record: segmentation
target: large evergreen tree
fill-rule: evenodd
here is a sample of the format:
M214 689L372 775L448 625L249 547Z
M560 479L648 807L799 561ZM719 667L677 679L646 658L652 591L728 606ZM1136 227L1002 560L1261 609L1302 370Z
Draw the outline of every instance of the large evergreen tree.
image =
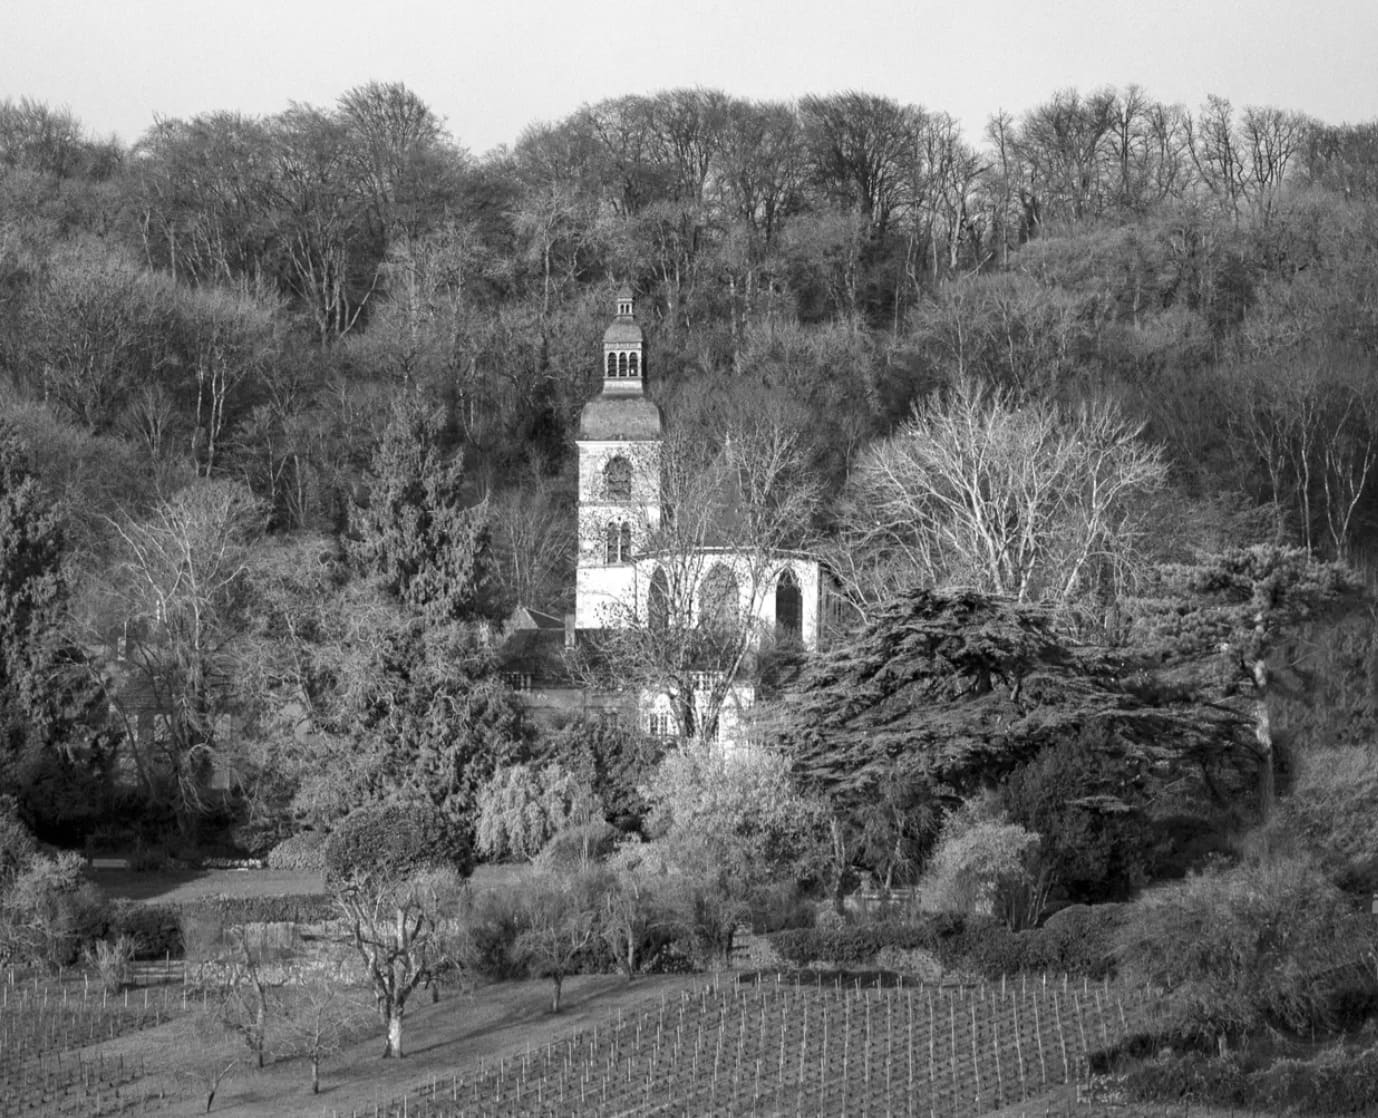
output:
M27 815L48 820L79 813L90 805L75 803L71 794L77 763L93 760L90 750L101 729L97 688L66 628L68 589L65 567L66 552L62 519L32 471L18 437L0 422L0 793L17 793Z
M405 607L438 621L470 620L483 610L492 567L486 502L467 501L461 455L445 445L442 416L416 398L400 400L373 458L366 495L356 518L356 554L365 570Z
M875 800L888 781L916 782L940 798L956 799L993 785L1048 748L1079 740L1118 756L1133 780L1147 779L1162 766L1191 762L1212 765L1234 756L1239 718L1234 712L1132 688L1123 682L1132 665L1093 647L1080 645L1058 633L1043 609L970 591L952 593L918 590L894 598L854 637L808 663L779 706L778 734L793 754L798 775L845 811Z

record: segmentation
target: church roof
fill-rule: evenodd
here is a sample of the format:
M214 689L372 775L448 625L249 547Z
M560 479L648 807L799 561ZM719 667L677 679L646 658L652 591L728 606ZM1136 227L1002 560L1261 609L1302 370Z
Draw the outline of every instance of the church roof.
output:
M643 341L643 334L641 328L632 316L623 315L615 318L605 331L603 344L621 346L641 345Z
M661 411L654 402L642 395L629 395L617 396L605 394L596 397L584 406L581 413L577 437L582 440L601 441L625 440L634 441L652 441L661 438L663 427Z

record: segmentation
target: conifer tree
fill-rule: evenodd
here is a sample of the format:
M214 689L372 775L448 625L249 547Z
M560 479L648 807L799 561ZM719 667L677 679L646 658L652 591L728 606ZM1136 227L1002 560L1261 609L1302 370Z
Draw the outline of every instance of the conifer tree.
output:
M490 576L489 531L486 500L466 506L462 457L444 447L441 416L410 397L398 403L371 464L368 495L356 518L356 554L365 569L377 577L390 594L410 609L437 620L469 620L481 611Z

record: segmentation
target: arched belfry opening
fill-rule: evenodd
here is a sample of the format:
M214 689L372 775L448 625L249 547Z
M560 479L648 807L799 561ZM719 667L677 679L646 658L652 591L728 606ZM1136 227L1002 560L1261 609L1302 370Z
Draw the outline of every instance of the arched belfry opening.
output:
M629 288L624 287L618 294L616 301L617 313L604 335L604 392L618 395L643 392L641 381L645 371L642 332L636 322L632 294Z

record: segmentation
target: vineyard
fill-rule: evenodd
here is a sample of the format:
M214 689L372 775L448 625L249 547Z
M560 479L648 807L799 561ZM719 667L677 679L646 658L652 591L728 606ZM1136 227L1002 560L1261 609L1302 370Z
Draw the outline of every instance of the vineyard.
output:
M606 1025L426 1086L375 1111L410 1118L469 1115L679 1115L734 1114L882 1115L948 1118L978 1115L1084 1076L1088 1052L1110 1043L1134 1025L1146 1003L1111 986L1022 978L1016 981L962 987L801 985L781 981L716 986L623 1015Z
M321 1107L332 1118L458 1118L464 1116L880 1115L889 1118L964 1118L1009 1108L1062 1085L1075 1084L1084 1101L1034 1104L1028 1115L1078 1117L1111 1112L1131 1117L1213 1113L1208 1110L1129 1108L1085 1099L1089 1055L1142 1025L1149 1000L1115 985L1035 976L961 986L911 985L886 974L892 984L813 977L805 983L781 975L735 982L727 979L678 996L648 1000L599 1024L507 1056L464 1067L462 1049L449 1069L407 1092L351 1112ZM79 979L0 983L0 1118L182 1113L206 1097L168 1060L146 1067L144 1058L119 1054L119 1040L171 1020L189 1020L203 994L173 983L108 995Z
M17 984L12 975L0 988L0 1118L36 1115L98 1115L147 1112L159 1109L164 1101L163 1089L152 1085L143 1062L85 1049L161 1024L186 1008L186 990L164 986L111 995L83 981L78 985L59 979Z

